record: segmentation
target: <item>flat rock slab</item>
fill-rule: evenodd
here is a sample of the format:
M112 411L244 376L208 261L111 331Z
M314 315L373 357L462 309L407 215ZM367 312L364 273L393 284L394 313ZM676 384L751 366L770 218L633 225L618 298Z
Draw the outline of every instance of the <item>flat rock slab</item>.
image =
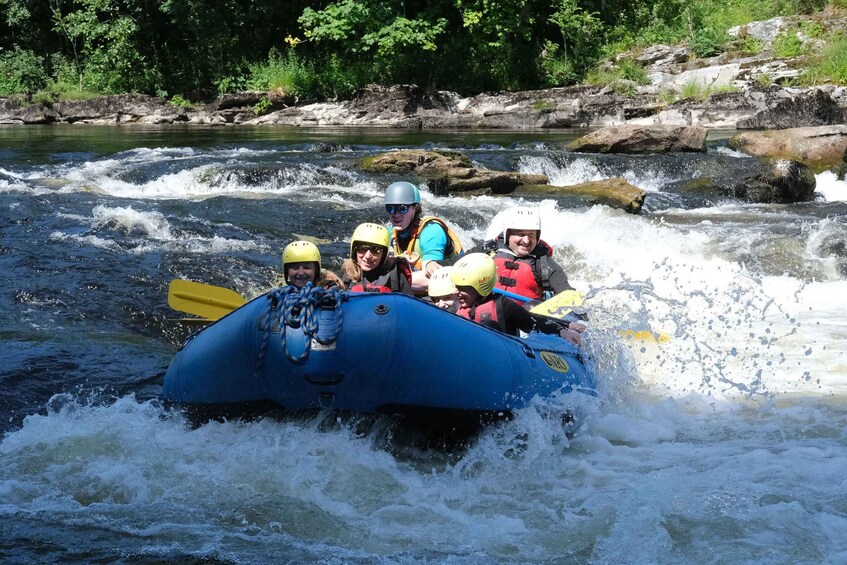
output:
M793 128L778 130L742 132L735 135L730 139L730 146L750 155L795 161L803 163L816 173L828 170L837 172L844 170L847 154L847 125L832 125L828 126Z
M658 153L681 152L706 152L706 128L699 126L653 126L621 125L601 129L584 136L570 143L567 147L570 151L581 152L606 153Z
M645 191L634 186L624 179L617 177L567 186L537 185L522 187L521 191L580 198L590 204L600 204L624 210L629 213L636 214L640 212L646 195Z

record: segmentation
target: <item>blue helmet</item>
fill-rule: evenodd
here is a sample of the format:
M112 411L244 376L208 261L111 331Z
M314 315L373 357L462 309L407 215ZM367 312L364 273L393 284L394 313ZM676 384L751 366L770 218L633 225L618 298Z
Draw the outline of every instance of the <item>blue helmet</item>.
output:
M417 204L421 202L419 189L412 183L404 181L399 181L391 184L386 188L384 199L384 204Z

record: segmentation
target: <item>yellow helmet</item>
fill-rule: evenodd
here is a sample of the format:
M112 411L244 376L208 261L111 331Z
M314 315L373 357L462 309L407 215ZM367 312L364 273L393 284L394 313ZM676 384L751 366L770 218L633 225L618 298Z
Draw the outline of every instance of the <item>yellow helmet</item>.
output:
M451 274L454 267L444 267L437 270L430 276L428 288L428 295L431 297L440 297L455 294L457 291L451 279Z
M351 241L350 252L350 256L355 262L355 248L357 244L368 243L384 247L387 250L390 244L390 238L388 230L385 226L373 223L362 223L354 231Z
M469 286L473 288L483 297L487 296L491 293L496 281L496 266L492 257L484 253L472 253L464 256L453 265L451 276L451 281L456 287L463 286Z
M321 259L319 250L316 245L310 242L299 240L288 244L284 249L282 253L282 257L283 275L287 284L287 265L292 263L305 262L315 262L317 266L316 278L320 276L321 264Z

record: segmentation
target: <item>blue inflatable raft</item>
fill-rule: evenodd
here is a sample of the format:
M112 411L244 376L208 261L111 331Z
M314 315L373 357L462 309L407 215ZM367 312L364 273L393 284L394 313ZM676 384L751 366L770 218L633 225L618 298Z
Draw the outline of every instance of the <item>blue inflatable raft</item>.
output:
M287 411L330 409L363 413L390 413L423 420L478 422L487 418L501 418L528 404L533 397L578 391L594 396L596 383L584 364L581 350L555 336L532 333L527 339L512 337L474 323L418 299L399 294L368 293L352 294L310 288L299 293L292 287L282 287L252 301L189 337L170 364L164 379L164 400L202 413L235 415L232 408L271 404Z

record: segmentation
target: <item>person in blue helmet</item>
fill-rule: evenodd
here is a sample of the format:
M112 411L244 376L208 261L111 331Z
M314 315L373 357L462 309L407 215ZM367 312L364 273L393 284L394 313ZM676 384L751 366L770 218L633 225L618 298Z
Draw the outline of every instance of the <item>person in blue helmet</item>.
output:
M409 182L399 181L388 186L385 192L384 201L391 225L390 230L391 244L394 256L405 258L412 267L412 288L416 294L426 294L429 283L429 277L447 261L453 261L463 254L463 247L458 237L443 220L434 216L427 216L422 213L420 192L417 186Z

